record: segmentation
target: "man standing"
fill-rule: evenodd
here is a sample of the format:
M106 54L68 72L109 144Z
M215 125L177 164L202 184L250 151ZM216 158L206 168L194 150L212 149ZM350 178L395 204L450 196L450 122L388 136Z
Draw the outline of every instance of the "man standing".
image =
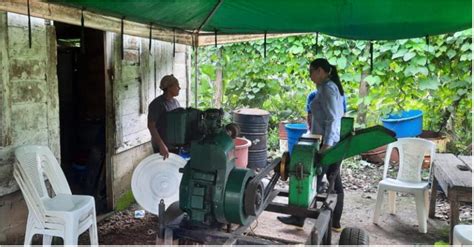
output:
M172 147L167 143L166 132L166 113L180 107L179 102L174 98L179 95L180 87L177 78L172 75L166 75L161 79L159 88L163 90L163 94L156 98L149 104L148 115L148 128L150 132L153 149L155 153L160 153L163 157L165 159L169 157L169 152L177 152L176 148Z

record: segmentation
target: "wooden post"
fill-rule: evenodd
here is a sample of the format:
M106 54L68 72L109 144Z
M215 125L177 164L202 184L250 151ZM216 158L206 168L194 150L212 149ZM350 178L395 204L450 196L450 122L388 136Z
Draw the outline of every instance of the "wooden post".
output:
M114 70L115 40L116 38L114 33L106 32L104 41L105 45L104 53L105 65L105 102L106 114L105 118L106 134L106 144L105 163L106 181L107 209L113 209L115 205L114 206L113 173L113 164L112 157L115 153L115 118L114 97L113 86L115 77L114 75L115 71Z
M54 154L60 154L60 131L58 126L60 126L59 119L59 101L58 88L57 65L57 45L55 27L48 24L45 29L46 41L46 62L47 64L46 79L48 91L47 112L48 140L49 145L52 150Z
M459 224L459 205L460 205L458 197L458 193L456 190L452 190L448 187L449 192L448 193L448 200L450 204L450 224L449 243L453 245L453 230L455 225Z

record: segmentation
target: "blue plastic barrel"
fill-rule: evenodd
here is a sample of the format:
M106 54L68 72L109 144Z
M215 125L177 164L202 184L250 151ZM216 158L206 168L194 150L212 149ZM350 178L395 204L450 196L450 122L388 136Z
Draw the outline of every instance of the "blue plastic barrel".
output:
M382 118L383 126L395 132L397 138L408 137L414 137L419 135L422 133L423 121L423 112L420 110L412 110L408 111L404 111L397 113L391 114L386 118Z
M307 125L303 123L295 123L291 124L287 124L285 125L285 129L287 133L288 139L288 150L291 155L293 147L296 143L297 143L299 139L303 134L307 132Z

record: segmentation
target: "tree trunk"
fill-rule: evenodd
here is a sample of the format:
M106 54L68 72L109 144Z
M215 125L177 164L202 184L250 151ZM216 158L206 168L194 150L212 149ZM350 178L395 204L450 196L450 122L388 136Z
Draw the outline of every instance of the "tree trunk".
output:
M216 79L214 83L215 92L213 100L213 104L215 108L221 108L223 89L223 75L221 63L219 62L218 62L216 66ZM217 52L218 58L218 60L221 61L222 53L221 49L219 48Z
M369 95L369 86L365 79L370 73L370 71L369 70L365 70L362 68L361 78L359 88L359 98L362 99ZM358 108L356 123L359 125L365 125L366 121L367 111L367 106L363 100L359 105ZM370 44L368 43L365 49L365 53L368 53L370 50Z
M446 131L452 131L450 132L454 133L454 116L458 106L463 98L460 97L459 99L454 101L452 104L453 108L453 112L450 111L446 108L441 118L442 119L441 121L440 128L438 131L438 133L442 131L444 129L446 129ZM451 120L451 124L450 122L449 120Z

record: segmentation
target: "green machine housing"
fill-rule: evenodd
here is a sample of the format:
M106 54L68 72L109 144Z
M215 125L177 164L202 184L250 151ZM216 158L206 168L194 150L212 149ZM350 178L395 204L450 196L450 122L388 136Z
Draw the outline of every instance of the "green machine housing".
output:
M317 172L314 160L319 150L320 143L320 139L312 137L307 138L303 137L294 146L290 162L288 174L290 179L289 186L289 204L295 206L306 208L310 206L316 195L317 188L316 181Z
M305 136L304 134L294 146L288 167L289 187L289 204L297 207L307 208L311 205L316 195L317 188L316 177L322 173L322 168L335 164L345 159L387 144L396 141L395 133L381 126L376 126L356 131L353 130L354 118L344 117L341 122L341 128L340 141L335 145L322 153L318 152L322 140L313 136Z
M234 145L233 141L222 126L223 111L219 109L210 109L203 111L191 108L185 109L180 108L167 114L167 141L176 146L190 146L190 159L182 170L183 174L179 190L179 206L186 213L189 220L196 224L213 225L219 223L229 223L244 224L248 222L249 218L244 211L244 201L243 197L246 184L256 174L250 169L235 168Z

